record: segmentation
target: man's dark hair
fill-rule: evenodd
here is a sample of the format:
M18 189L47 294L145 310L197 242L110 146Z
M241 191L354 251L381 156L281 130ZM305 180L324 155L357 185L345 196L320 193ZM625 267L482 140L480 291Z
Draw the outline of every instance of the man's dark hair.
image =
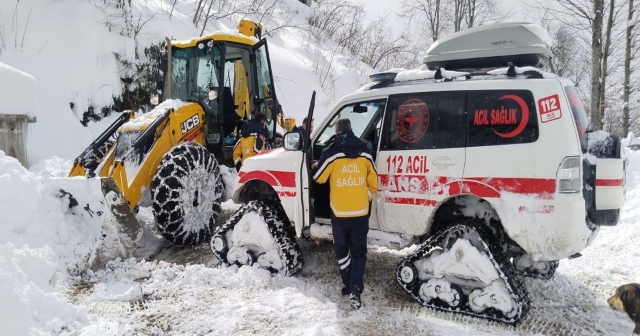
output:
M336 123L335 128L337 133L341 133L345 130L351 130L351 123L349 119L347 118L341 118L336 121Z
M255 114L252 120L253 120L258 123L259 123L266 120L265 114L260 112L260 113Z
M304 117L302 123L302 127L311 127L311 124L308 124L307 126L308 118L309 117ZM312 123L313 121L315 119L312 119Z

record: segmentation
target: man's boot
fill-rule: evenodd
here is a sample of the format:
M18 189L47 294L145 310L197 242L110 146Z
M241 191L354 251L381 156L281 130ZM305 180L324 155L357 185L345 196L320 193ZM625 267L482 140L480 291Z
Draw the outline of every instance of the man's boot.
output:
M354 286L351 291L349 295L351 306L354 309L360 309L361 307L361 300L360 296L361 292L359 288L356 286Z
M350 294L351 291L350 291L348 287L347 288L346 286L342 288L341 291L342 296L346 296Z

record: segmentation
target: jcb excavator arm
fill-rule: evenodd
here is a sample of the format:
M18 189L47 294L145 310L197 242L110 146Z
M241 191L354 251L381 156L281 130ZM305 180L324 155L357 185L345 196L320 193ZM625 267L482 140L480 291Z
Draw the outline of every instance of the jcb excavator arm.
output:
M134 113L131 111L124 112L97 138L74 160L73 166L69 174L69 177L79 176L94 177L95 175L94 171L97 167L107 156L107 154L111 149L115 143L115 139L114 135L120 127L134 117Z

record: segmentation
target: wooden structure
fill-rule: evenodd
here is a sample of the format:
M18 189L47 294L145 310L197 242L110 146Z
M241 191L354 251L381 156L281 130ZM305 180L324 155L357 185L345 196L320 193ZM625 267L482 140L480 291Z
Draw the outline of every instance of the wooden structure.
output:
M35 123L37 118L26 115L0 114L0 150L4 151L6 155L16 158L23 166L27 167L27 149L28 127L28 123Z
M37 82L33 76L0 62L0 150L9 156L16 158L23 166L28 167L27 154L28 124L36 122L37 104L36 100Z

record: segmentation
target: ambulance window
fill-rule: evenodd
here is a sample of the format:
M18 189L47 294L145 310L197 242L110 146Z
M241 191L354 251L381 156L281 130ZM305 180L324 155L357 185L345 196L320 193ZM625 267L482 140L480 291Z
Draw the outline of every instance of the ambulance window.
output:
M488 90L484 91L468 91L468 146L473 147L531 143L537 141L539 133L537 112L532 92L526 90Z
M436 131L435 148L461 148L465 146L465 116L466 94L465 90L455 92L442 92L438 94Z
M412 95L392 96L389 101L388 117L386 118L384 136L382 143L381 149L395 150L433 149L434 145L434 138L435 120L434 120L437 101L437 95L433 94L412 94Z
M335 124L339 118L347 118L350 120L353 133L357 137L361 137L374 116L379 116L384 110L386 102L385 100L376 100L372 101L367 101L354 104L350 104L343 107L333 117L324 129L317 142L322 143L326 143L331 137L335 135Z
M586 130L589 124L586 112L583 104L577 91L574 87L567 86L565 89L570 105L574 119L575 124L580 140L581 146L583 153L586 153L588 148Z

